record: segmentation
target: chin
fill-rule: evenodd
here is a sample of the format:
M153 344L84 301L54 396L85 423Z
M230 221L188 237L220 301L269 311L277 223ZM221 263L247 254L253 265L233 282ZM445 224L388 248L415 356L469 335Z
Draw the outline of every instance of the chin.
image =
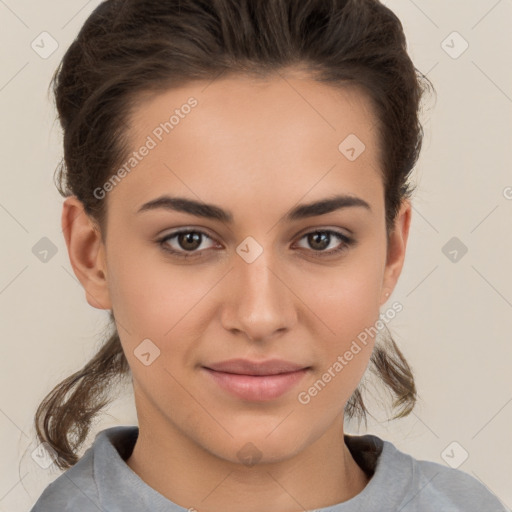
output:
M288 431L283 429L280 433L276 432L279 428L272 433L272 429L258 429L236 430L241 433L236 435L220 445L216 445L214 450L208 450L218 457L233 463L249 467L259 464L269 464L284 461L293 457L303 449L303 445L308 441L305 439L299 439Z

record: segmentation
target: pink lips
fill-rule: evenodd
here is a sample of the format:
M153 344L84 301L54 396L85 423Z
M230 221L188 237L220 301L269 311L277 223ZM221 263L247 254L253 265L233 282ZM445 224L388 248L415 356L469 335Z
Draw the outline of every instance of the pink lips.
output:
M296 385L308 371L309 367L277 359L260 362L240 359L233 359L226 361L211 364L203 367L207 374L223 389L242 399L253 401L268 401L279 397Z

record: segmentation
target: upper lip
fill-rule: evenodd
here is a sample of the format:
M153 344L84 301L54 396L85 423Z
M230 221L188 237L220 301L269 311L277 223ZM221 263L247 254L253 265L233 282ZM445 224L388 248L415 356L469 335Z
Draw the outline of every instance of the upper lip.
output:
M274 375L293 372L304 369L309 367L303 365L287 361L286 360L274 359L262 361L254 361L243 359L233 359L205 365L206 368L216 371L244 375Z

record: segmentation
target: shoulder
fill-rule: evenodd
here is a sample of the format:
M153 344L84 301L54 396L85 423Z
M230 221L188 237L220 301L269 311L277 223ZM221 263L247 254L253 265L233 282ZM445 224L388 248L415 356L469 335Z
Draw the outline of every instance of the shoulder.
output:
M392 466L400 465L406 471L401 473L408 482L408 489L404 494L401 506L402 512L424 511L467 512L508 512L495 495L477 479L464 471L446 466L436 462L418 459L397 449L390 441L384 441L383 460L388 462Z
M124 496L130 489L130 485L140 486L141 482L131 471L123 460L131 452L138 434L138 427L130 426L115 426L100 431L96 436L92 446L88 448L76 464L57 477L55 481L46 487L34 505L30 512L95 512L112 509L129 510L133 504L128 497Z
M93 476L93 467L92 460L93 456L92 449L89 449L75 465L65 471L46 487L34 505L30 512L50 512L74 511L89 512L101 510L98 494Z

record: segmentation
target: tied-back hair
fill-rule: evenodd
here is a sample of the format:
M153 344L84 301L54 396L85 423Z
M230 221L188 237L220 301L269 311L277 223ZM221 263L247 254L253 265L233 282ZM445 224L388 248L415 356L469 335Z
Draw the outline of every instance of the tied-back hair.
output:
M305 70L311 78L334 87L357 87L369 98L377 120L381 171L385 194L386 229L388 238L403 200L411 197L413 189L408 179L420 153L424 133L419 118L420 101L425 90L433 87L428 78L416 70L406 50L406 41L401 22L393 12L377 0L106 0L93 11L66 52L50 82L63 132L64 156L56 170L55 184L63 198L74 194L81 201L87 214L96 222L105 236L106 201L93 193L112 176L130 152L128 129L131 114L144 94L161 92L194 80L213 80L222 75L262 77L276 76L289 69ZM88 435L93 419L112 399L112 386L117 380L130 375L130 370L110 311L111 334L93 358L78 371L57 385L42 401L35 414L35 427L39 441L47 443L57 454L56 465L63 470L78 462L78 451ZM414 378L410 366L390 335L377 339L368 368L394 394L393 406L399 410L393 419L405 416L412 411L417 397ZM359 384L345 406L345 416L366 420L366 409Z

